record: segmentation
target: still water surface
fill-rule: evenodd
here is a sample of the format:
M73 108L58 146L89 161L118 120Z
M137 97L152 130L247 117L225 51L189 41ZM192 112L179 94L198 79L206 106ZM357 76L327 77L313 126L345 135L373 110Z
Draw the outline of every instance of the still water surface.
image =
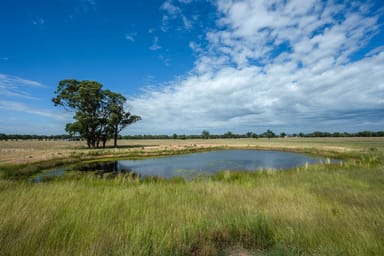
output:
M253 171L263 169L286 169L302 165L320 162L321 158L310 157L302 154L285 152L273 151L241 150L224 150L222 151L217 151L184 155L162 158L139 160L126 160L118 161L119 168L124 169L130 169L136 173L138 173L142 176L158 176L168 178L176 176L186 176L195 175L200 173L205 174L212 174L222 170Z
M81 171L95 171L97 170L105 172L132 172L142 177L151 176L156 176L168 178L180 176L188 179L200 174L213 174L219 171L225 170L248 171L254 171L262 169L286 169L304 165L317 163L325 160L317 157L311 157L303 154L277 151L245 150L222 150L216 151L173 156L169 157L155 158L139 160L121 160L113 162L103 163L94 163L91 165L85 165L81 167ZM48 172L42 174L35 179L37 181L46 176L64 175L66 167Z

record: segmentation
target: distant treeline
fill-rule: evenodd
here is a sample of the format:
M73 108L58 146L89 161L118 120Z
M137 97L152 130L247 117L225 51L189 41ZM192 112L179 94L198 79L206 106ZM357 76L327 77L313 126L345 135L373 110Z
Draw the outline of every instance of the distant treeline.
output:
M35 135L15 134L4 134L0 133L0 140L78 140L80 139L67 134L57 135L48 135L50 136L44 135Z
M202 139L212 139L235 138L260 138L297 137L384 137L384 131L373 132L371 131L364 131L355 133L339 132L332 133L326 132L320 132L318 131L310 133L301 133L287 134L283 132L279 134L277 134L270 130L266 131L266 132L259 134L251 132L248 132L244 134L238 134L229 132L222 134L211 134L207 131L203 131L201 135L181 135L177 134L169 135L129 135L121 136L122 139Z
M372 132L374 131L365 131L353 133L343 132L333 132L335 133L317 131L310 133L301 133L287 134L283 132L279 134L277 134L270 130L267 130L266 132L259 134L252 132L248 132L244 134L238 134L229 132L222 134L211 134L207 131L203 131L200 135L182 135L178 134L168 135L131 135L119 136L119 139L212 139L235 138L257 138L300 137L384 137L384 131ZM58 135L38 135L4 134L0 134L0 140L80 140L80 137L74 137L70 135L66 134Z

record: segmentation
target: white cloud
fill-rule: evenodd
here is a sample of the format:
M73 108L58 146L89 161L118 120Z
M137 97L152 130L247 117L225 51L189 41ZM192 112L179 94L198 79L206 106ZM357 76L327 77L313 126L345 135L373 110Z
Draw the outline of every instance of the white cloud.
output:
M45 20L43 18L40 18L32 20L32 24L35 25L44 25L45 24Z
M166 11L168 14L168 15L172 16L176 16L177 14L181 13L181 9L173 4L171 0L168 0L166 1L162 4L161 9Z
M380 53L380 52L384 52L384 45L382 46L380 46L373 49L366 54L365 57L370 57Z
M87 0L88 4L92 6L96 6L96 1L94 0Z
M188 4L192 2L194 0L179 0L177 1L184 4Z
M17 76L13 76L4 74L0 74L0 114L2 118L0 122L0 130L6 133L30 133L30 131L41 134L56 133L60 130L59 127L65 127L65 124L71 121L73 113L53 110L52 104L47 105L45 101L40 98L47 93L46 91L49 87L40 82L22 78ZM39 94L39 98L35 96Z
M187 30L191 30L192 28L192 24L191 20L190 20L184 15L180 16L182 17L183 24L185 29Z
M196 17L196 16L190 18L185 15L182 10L177 4L189 4L193 1L191 0L180 0L176 1L170 0L166 0L161 6L161 10L165 11L166 13L162 18L161 30L166 33L169 29L169 24L171 20L176 20L180 19L183 25L183 29L187 31L191 30L193 26L193 22Z
M4 87L21 87L25 86L34 87L42 87L42 88L46 87L46 86L39 82L22 78L15 76L8 75L4 74L0 74L0 85L2 85Z
M137 34L138 33L125 33L125 34L124 36L126 40L131 42L135 42L135 38Z
M161 49L161 46L158 44L159 40L159 39L156 35L153 40L153 44L149 47L150 50L155 51Z
M162 18L162 22L161 27L160 29L164 32L167 32L169 28L169 17L166 15L165 14Z
M163 62L165 66L169 66L171 61L171 59L167 57L162 54L159 54L159 59Z
M14 101L0 100L0 109L4 110L22 112L24 113L36 115L50 118L56 120L67 120L69 116L69 114L63 115L59 115L56 113L46 110L37 109L23 103Z
M198 132L205 128L214 131L237 130L241 132L269 127L278 127L296 132L303 127L308 130L315 129L343 129L347 130L364 129L363 123L373 129L384 126L384 119L382 115L384 108L384 52L381 45L356 61L351 61L350 56L363 48L370 39L380 29L377 16L369 15L370 6L362 3L359 9L330 2L326 3L319 1L291 1L287 4L283 1L258 1L248 0L240 1L218 0L217 6L220 17L217 21L217 29L211 29L206 36L208 44L204 49L192 41L189 46L197 52L198 56L192 73L157 90L150 90L139 97L131 99L132 111L142 116L143 120L129 129L133 131L153 133L157 131L168 132L179 131Z
M82 12L80 13L86 13L84 14L94 11L96 11L97 5L97 4L96 0L81 0L79 3L78 11Z
M2 84L0 84L0 94L4 97L16 97L20 98L29 99L38 100L38 98L33 96L29 93L24 90L21 89L13 86L9 86Z

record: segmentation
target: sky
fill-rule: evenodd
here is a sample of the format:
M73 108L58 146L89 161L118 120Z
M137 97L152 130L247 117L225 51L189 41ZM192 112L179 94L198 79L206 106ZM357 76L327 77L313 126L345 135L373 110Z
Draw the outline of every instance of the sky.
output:
M104 0L0 0L0 133L49 135L64 134L65 123L73 122L73 114L53 105L51 99L60 80L70 79L99 81L107 89L123 94L127 99L126 110L142 117L141 121L126 128L121 134L200 134L205 129L212 134L256 132L261 133L269 129L277 133L292 133L320 131L337 132L377 131L384 130L384 2L380 0L353 1L287 0L148 0L138 1Z

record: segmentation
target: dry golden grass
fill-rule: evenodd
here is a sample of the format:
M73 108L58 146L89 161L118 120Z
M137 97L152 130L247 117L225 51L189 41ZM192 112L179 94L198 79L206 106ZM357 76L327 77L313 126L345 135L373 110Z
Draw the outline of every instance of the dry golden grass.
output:
M79 150L84 147L83 142L56 141L49 141L27 140L22 141L0 141L0 164L15 164L28 163L59 158L65 158L69 156L71 152Z
M208 148L217 147L240 148L268 149L309 152L317 151L322 152L335 152L339 153L367 151L371 148L376 148L381 151L384 151L384 138L277 138L273 139L207 139L175 140L171 139L167 140L118 140L119 149L112 148L112 142L108 143L106 149L87 149L85 142L73 141L40 141L36 140L18 141L0 141L0 164L17 164L37 162L44 160L58 159L81 154L88 154L109 157L116 155L128 155L139 150L143 153L148 152L154 152L162 150L175 150L193 148Z

